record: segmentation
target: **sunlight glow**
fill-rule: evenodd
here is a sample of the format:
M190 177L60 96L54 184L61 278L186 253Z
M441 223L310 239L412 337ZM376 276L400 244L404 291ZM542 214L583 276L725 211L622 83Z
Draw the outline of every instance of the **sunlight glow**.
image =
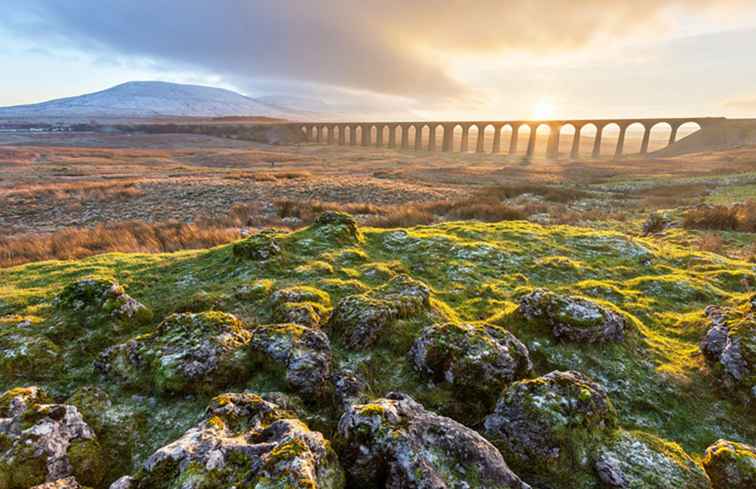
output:
M542 120L551 119L555 118L555 110L553 102L551 99L542 98L538 101L534 107L531 115L531 119L538 120Z

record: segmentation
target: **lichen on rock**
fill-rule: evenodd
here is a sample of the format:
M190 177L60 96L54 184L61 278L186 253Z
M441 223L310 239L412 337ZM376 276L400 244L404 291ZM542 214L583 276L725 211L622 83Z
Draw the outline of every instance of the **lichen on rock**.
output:
M606 487L621 489L664 489L672 487L682 489L708 489L710 485L709 480L702 467L698 464L677 445L644 432L617 430L606 444L597 449L596 460L594 467L599 479Z
M428 411L407 395L390 392L386 397L369 403L352 405L340 419L338 429L338 442L342 459L351 487L370 488L388 488L449 489L458 488L525 489L530 487L510 470L499 452L476 432L453 420Z
M55 299L55 303L59 308L68 312L83 315L89 314L104 315L115 320L134 322L138 324L149 322L154 315L151 310L127 294L123 286L114 281L98 278L87 278L68 284Z
M352 216L347 213L338 211L325 211L316 218L312 226L317 232L327 234L326 239L344 243L353 242L357 242L362 239L362 235L356 222Z
M349 348L356 350L363 350L375 344L384 333L384 331L398 319L410 318L430 311L430 290L427 285L404 274L400 274L394 277L385 284L368 293L347 296L337 303L332 313L327 326L337 335L341 337Z
M424 329L413 345L410 354L415 368L438 384L448 385L458 397L472 403L479 401L491 408L498 398L503 388L512 382L526 376L532 368L527 348L510 332L490 325L476 325L468 323L444 323L429 326Z
M720 439L706 449L702 464L711 481L713 489L751 489L756 487L756 447L743 443Z
M751 300L736 308L723 308L715 306L710 306L705 310L710 324L707 331L700 344L701 351L726 389L735 392L747 403L756 403L756 308Z
M626 331L629 327L629 321L621 314L607 307L585 298L562 295L543 289L537 289L522 297L517 310L521 316L529 320L541 321L551 328L554 337L571 341L592 343L610 341L620 341L624 339Z
M330 392L330 379L332 360L330 343L326 334L321 331L297 324L290 323L286 324L274 324L260 326L254 329L249 347L253 354L253 364L260 369L281 370L285 371L285 380L289 387L302 396L312 399L322 399Z
M616 426L616 414L604 388L589 378L577 372L569 371L555 371L541 377L515 382L508 387L498 402L493 413L486 418L484 423L486 436L499 448L520 475L530 474L538 480L551 481L572 481L576 486L581 479L591 479L590 455L597 445Z
M272 320L277 323L294 323L310 327L318 327L327 318L330 311L330 298L328 294L314 287L302 286L297 286L280 289L274 292L270 298L272 313Z
M336 455L329 443L319 432L312 431L292 413L254 394L230 394L218 395L212 400L202 421L178 439L154 452L134 475L123 477L111 485L111 489L150 489L155 487L236 487L310 489L343 489L344 476Z
M110 379L134 388L143 389L153 387L162 392L205 392L236 382L243 381L250 371L246 346L252 335L241 321L231 314L214 311L200 313L183 313L170 315L151 333L134 338L124 343L110 347L101 353L95 364L96 369Z
M0 487L11 489L25 489L32 486L73 477L83 485L96 486L103 480L105 468L100 447L93 430L83 419L75 406L51 403L46 393L37 387L14 388L0 396Z
M277 233L271 230L265 230L237 242L233 246L232 251L234 256L255 261L263 261L271 259L281 254L282 250Z

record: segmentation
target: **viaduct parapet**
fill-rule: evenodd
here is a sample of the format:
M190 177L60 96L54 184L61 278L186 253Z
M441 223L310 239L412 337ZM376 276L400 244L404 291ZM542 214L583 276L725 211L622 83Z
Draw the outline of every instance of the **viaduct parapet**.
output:
M610 119L542 120L481 121L368 122L312 122L292 124L304 133L307 141L324 144L383 147L422 151L469 152L484 153L486 132L493 127L493 140L490 153L518 154L519 134L526 127L529 132L525 157L531 157L535 154L538 130L544 126L549 129L546 156L553 159L558 156L560 137L571 137L570 158L579 158L581 138L585 129L593 125L595 132L591 154L595 158L602 156L602 138L606 129L613 125L618 132L617 141L613 157L623 156L627 129L638 123L643 129L640 153L644 155L648 153L651 132L658 124L667 124L671 129L668 146L677 142L679 128L686 123L695 123L702 129L724 123L728 119L721 117L694 117L690 118L634 118ZM561 134L562 129L571 125L574 132L570 134ZM454 148L455 130L461 137L461 142ZM471 131L474 127L477 134L472 148ZM506 128L509 141L503 141ZM441 145L436 143L440 135Z

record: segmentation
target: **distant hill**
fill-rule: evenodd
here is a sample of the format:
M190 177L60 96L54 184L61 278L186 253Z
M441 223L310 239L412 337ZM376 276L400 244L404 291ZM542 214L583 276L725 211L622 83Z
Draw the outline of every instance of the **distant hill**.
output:
M263 116L281 118L291 118L300 117L302 113L293 108L285 107L260 99L251 98L230 90L205 86L180 84L155 81L132 81L101 91L72 97L57 99L35 104L0 107L0 117L35 117L39 118L66 117L115 117L119 118L188 117Z

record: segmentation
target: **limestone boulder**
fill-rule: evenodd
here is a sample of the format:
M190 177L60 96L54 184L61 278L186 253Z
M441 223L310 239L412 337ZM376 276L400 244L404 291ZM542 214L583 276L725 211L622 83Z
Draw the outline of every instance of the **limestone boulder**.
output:
M331 346L328 337L324 332L293 323L265 325L255 328L249 346L253 354L253 364L258 368L285 372L285 379L289 387L302 397L319 399L324 397L329 393L332 362Z
M565 481L579 487L578 479L592 479L591 456L596 446L615 428L616 414L604 388L579 372L569 371L554 371L541 377L518 381L510 385L499 400L493 413L485 419L484 426L486 435L501 451L514 468L541 482Z
M703 461L703 465L711 481L713 489L750 489L756 487L756 447L747 444L724 440L719 440L706 449Z
M709 479L701 466L697 463L677 445L644 432L617 430L597 451L594 467L599 480L604 487L622 489L664 489L672 487L682 489L707 489L711 487Z
M370 488L411 488L422 489L485 488L498 489L511 488L524 489L530 487L511 471L498 450L476 432L453 420L428 411L408 396L397 393L391 393L385 397L369 403L352 405L341 418L338 427L339 445L342 459L351 487Z
M709 306L705 311L709 321L709 327L700 344L701 351L709 364L726 389L735 392L737 396L747 403L756 402L756 309L751 300L739 307L733 308L723 308L715 306Z
M522 297L517 310L520 315L529 320L539 321L550 327L554 337L568 341L591 343L614 341L622 341L630 325L628 320L624 316L608 307L584 298L557 294L545 289L538 289Z
M160 323L155 332L137 337L109 348L102 352L95 363L95 368L111 380L133 388L142 389L153 387L159 391L169 393L208 392L228 384L243 380L249 373L249 363L247 346L252 336L249 330L233 315L216 311L209 311L200 313L185 313L173 314Z
M505 387L512 382L528 375L532 368L527 348L511 332L489 325L442 323L426 327L414 343L410 352L410 356L416 369L435 383L449 386L458 397L469 401L480 400L492 407Z
M36 485L74 478L83 485L96 487L103 479L105 468L100 448L93 429L85 422L75 406L53 403L43 390L37 387L14 388L0 396L0 487L8 489L25 489ZM68 487L74 482L67 481L68 486L61 482L51 487Z
M329 443L319 432L313 431L292 413L254 394L231 394L216 396L208 408L203 420L176 440L153 453L136 474L119 479L111 485L111 489L151 489L155 487L234 487L312 489L343 489L344 475L336 455Z
M269 260L281 254L282 249L275 232L270 230L266 230L250 236L234 244L232 250L233 254L238 258L246 259L254 261L264 261Z
M78 314L89 320L93 319L90 315L104 315L110 318L122 321L141 323L146 323L152 319L153 315L151 310L126 293L124 287L114 281L110 280L92 278L77 281L67 285L55 299L54 303L59 309Z

